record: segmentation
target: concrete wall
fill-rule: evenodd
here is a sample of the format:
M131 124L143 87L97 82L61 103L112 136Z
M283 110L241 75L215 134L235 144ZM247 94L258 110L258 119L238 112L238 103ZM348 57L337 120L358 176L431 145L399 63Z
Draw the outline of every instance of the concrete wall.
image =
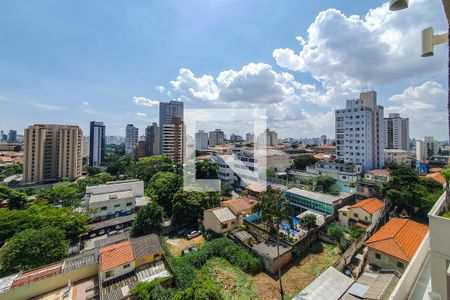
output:
M129 212L134 211L136 202L135 197L129 197L131 198L111 199L106 201L90 203L88 204L89 208L89 213L92 218L103 217L113 215L117 212L123 211L127 211ZM101 207L106 207L106 210L101 210ZM131 205L127 207L127 203L131 203ZM118 205L118 207L114 206Z
M67 286L69 279L72 283L80 280L88 278L95 275L96 277L98 270L98 264L92 264L81 268L80 268L67 272L62 273L21 286L11 289L8 292L0 294L0 300L16 300L29 299L49 292L53 290L61 288Z

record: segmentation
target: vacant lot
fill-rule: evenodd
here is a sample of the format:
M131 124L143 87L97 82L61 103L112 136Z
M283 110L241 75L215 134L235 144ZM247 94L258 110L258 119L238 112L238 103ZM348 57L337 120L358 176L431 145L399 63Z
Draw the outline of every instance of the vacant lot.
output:
M191 246L195 246L199 247L203 245L205 241L202 235L199 236L194 238L190 240L183 238L175 238L169 239L168 238L167 243L171 252L174 256L180 256L183 249L184 249Z
M291 263L290 267L282 276L282 281L285 294L290 298L295 296L297 294L316 278L327 268L333 264L339 257L340 253L337 247L320 242L316 242L310 249L310 253L307 255L302 257ZM253 277L253 283L260 299L263 300L279 299L279 282L265 273L262 272Z

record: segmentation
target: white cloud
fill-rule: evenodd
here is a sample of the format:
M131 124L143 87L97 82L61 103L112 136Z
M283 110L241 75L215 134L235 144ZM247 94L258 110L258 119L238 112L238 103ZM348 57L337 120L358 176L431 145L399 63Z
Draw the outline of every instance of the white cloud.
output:
M133 98L133 102L138 105L154 107L158 107L160 101L156 100L154 100L144 97L140 96L136 96L134 97Z
M411 86L407 88L400 94L396 94L389 98L389 105L385 109L385 115L392 113L400 113L402 117L406 117L410 119L410 133L412 137L423 139L423 136L434 136L438 139L447 140L446 132L447 124L447 90L439 83L432 81L427 81L422 84L417 86Z
M19 99L15 99L0 95L0 100L7 101L9 102L22 104L29 105L42 110L53 111L67 110L67 107L63 106L56 105L44 103L33 99L27 98L25 100Z
M225 103L247 103L251 104L264 103L277 103L298 98L295 92L302 85L295 81L293 76L288 73L278 73L274 71L270 65L262 63L251 63L244 66L239 71L231 70L223 71L215 78L210 75L204 75L200 77L196 77L192 71L184 68L180 70L179 75L176 80L170 82L175 90L191 97L206 101Z
M164 86L160 85L159 85L155 87L156 90L161 93L164 93L166 89L165 88Z
M142 112L137 112L136 115L137 118L144 118L148 115L146 113Z
M308 29L307 38L296 37L302 47L298 53L289 48L273 50L273 56L279 66L295 71L308 72L316 79L331 84L335 82L342 83L353 81L353 87L360 87L365 84L380 84L391 83L420 74L431 73L445 69L446 58L444 49L438 50L435 57L426 59L420 58L420 29L430 26L434 26L436 30L446 30L445 18L442 10L441 3L432 3L426 0L415 0L410 2L410 8L404 11L389 12L387 2L381 6L371 10L363 17L354 15L348 16L335 9L330 9L320 12Z
M81 104L81 109L84 110L88 108L89 107L89 103L86 101L82 101Z

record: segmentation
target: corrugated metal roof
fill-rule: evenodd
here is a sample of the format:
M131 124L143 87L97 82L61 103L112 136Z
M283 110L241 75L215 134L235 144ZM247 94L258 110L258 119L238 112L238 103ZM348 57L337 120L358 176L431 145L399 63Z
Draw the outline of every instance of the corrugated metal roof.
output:
M351 196L353 194L342 192L336 196L323 193L315 192L301 189L297 188L292 188L286 191L289 193L293 194L307 198L332 205L335 202L341 199Z

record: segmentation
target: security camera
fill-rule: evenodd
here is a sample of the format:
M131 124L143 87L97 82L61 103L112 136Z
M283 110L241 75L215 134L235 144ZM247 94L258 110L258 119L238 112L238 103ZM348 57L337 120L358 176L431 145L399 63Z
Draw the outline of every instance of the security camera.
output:
M422 57L434 56L433 47L433 28L431 27L425 28L427 29L422 30Z
M391 11L395 11L404 9L408 8L408 0L390 0L389 3L389 8Z
M427 27L429 28L425 28L422 32L422 57L426 57L433 56L434 54L434 46L439 44L446 43L448 40L448 35L447 33L435 35L432 27Z

